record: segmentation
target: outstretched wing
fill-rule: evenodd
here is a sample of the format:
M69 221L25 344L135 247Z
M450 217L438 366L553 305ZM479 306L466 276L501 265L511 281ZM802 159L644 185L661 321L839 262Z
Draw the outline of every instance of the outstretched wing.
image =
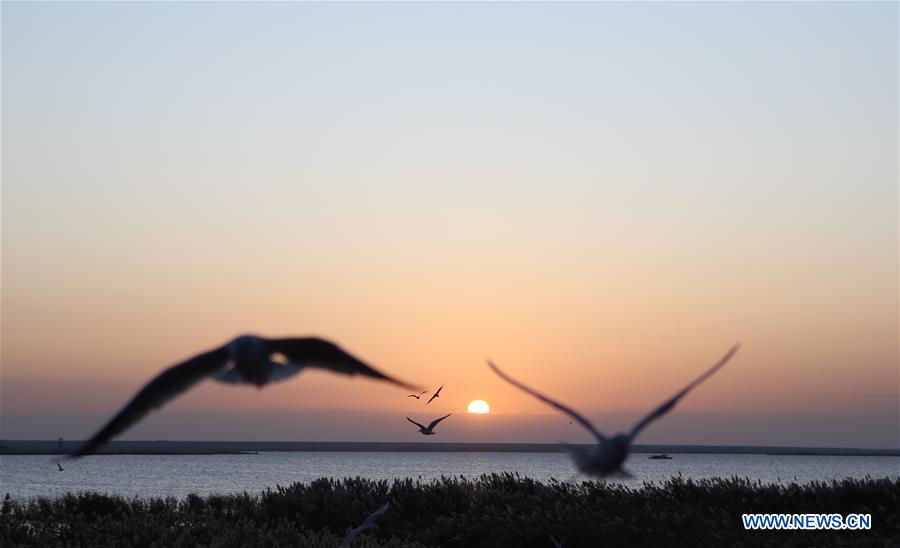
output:
M451 413L443 417L436 419L429 424L428 428L429 430L433 429L435 426L445 419L451 415L453 414Z
M439 388L426 403L426 405L430 404L432 400L433 400L438 397L443 387L443 385L442 384Z
M365 526L359 526L351 531L342 541L341 545L351 545L355 539L365 531Z
M728 362L740 348L740 344L735 344L721 359L705 372L668 400L649 414L634 426L629 436L629 440L633 440L637 435L641 431L651 422L661 417L667 413L676 405L678 401L694 388L716 372Z
M593 424L584 417L570 408L541 394L533 389L513 379L499 369L495 364L488 360L487 362L489 366L496 374L509 383L545 403L566 414L584 427L595 436L596 439L601 442L605 441L605 436L594 427Z
M354 529L346 536L342 542L342 545L349 545L360 535L368 529L372 529L377 527L375 521L389 509L389 503L385 503L384 505L374 512L358 527Z
M390 506L390 502L387 502L370 515L365 521L363 525L372 526L378 518L379 518L387 512Z
M93 453L112 438L124 431L137 422L150 411L161 406L187 390L196 383L221 370L228 361L228 348L224 346L191 358L182 363L165 370L141 389L124 408L97 433L69 456L75 458Z
M405 418L410 422L423 429L425 429L425 426L413 420L408 417Z
M287 339L267 339L267 345L270 352L283 354L290 364L302 367L316 367L347 375L360 375L389 382L410 389L417 389L417 387L393 378L375 369L342 349L335 344L319 338L289 338Z

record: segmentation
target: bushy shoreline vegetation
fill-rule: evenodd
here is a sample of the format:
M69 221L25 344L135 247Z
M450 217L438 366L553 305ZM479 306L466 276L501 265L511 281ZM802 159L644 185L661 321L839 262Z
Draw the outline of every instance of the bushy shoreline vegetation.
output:
M478 546L491 547L552 546L551 535L568 546L804 546L847 545L895 546L900 534L900 480L881 479L845 480L826 483L771 485L738 478L706 480L672 479L664 483L631 488L605 482L543 483L509 474L490 474L477 479L447 478L428 482L412 480L323 479L269 489L258 495L245 494L136 499L92 493L19 501L5 500L0 515L0 546L294 546L337 546L346 533L388 500L392 507L379 521L381 529L364 534L353 546ZM868 531L744 531L741 520L742 513L871 513L872 529Z

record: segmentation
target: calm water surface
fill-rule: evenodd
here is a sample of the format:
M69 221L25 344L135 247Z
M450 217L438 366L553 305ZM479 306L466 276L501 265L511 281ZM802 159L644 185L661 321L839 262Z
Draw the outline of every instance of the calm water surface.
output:
M62 463L66 471L58 472L55 458L44 455L0 455L0 494L8 493L15 498L53 496L76 491L93 491L126 496L185 496L191 493L201 494L246 492L255 493L274 486L309 481L322 477L364 477L374 479L388 479L409 477L430 480L442 475L475 477L484 473L515 472L544 482L550 479L566 480L574 476L574 469L567 455L560 453L461 453L321 452L269 452L252 455L128 455L93 456ZM625 464L634 479L615 480L625 484L639 486L645 481L659 482L680 474L685 478L744 477L768 483L874 477L900 478L900 457L890 457L675 454L672 460L649 460L645 454L635 454Z

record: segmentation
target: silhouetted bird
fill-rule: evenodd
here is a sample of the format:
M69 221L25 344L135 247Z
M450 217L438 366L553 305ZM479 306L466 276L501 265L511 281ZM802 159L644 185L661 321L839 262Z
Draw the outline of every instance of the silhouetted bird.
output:
M342 545L349 545L359 536L367 530L371 530L378 529L377 519L387 512L390 506L389 502L383 505L369 516L366 519L360 526L354 529L346 536L342 542Z
M506 381L547 404L568 415L588 430L597 439L597 444L592 451L587 451L575 446L565 444L580 472L595 476L604 476L616 472L624 472L620 469L628 454L633 440L649 423L661 417L670 411L682 397L726 364L739 349L739 345L735 345L713 366L676 394L637 423L628 434L621 433L609 439L595 428L593 424L581 415L564 405L541 394L506 375L491 361L487 362L493 371Z
M389 382L407 388L417 388L383 374L330 342L319 338L296 338L270 339L244 334L219 347L193 357L164 371L143 387L124 408L87 442L70 455L74 458L90 454L138 421L151 410L159 407L206 378L230 384L252 384L260 388L269 383L286 379L309 367L319 368L346 375L360 375Z
M553 535L550 535L550 539L552 543L555 548L565 548L563 543L555 539Z
M431 397L426 403L426 405L430 404L434 399L438 398L441 391L443 387L443 385L441 385L441 386Z
M408 421L414 424L419 427L419 432L425 435L434 435L436 434L433 430L439 423L448 417L452 415L452 413L443 417L436 419L430 423L427 427L413 420L408 417L406 417Z
M64 471L64 469L58 461L57 463L59 473L60 472Z
M422 395L428 392L426 391L428 390L420 392L417 396L416 394L411 394L406 397L408 398L416 398L417 400L420 399L421 395Z

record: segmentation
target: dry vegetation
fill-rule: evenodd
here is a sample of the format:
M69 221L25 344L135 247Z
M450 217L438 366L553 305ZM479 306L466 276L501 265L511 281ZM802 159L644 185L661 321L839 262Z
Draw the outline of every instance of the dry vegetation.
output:
M628 488L601 482L541 483L506 473L473 479L447 478L432 482L322 479L268 490L258 495L189 496L181 500L171 498L133 499L97 494L72 494L59 498L4 502L0 516L0 544L4 546L336 546L347 532L387 500L392 507L380 520L381 528L360 538L353 546L551 546L550 534L568 547L673 545L802 546L845 545L895 546L900 534L900 480L872 479L798 485L765 485L738 478L695 481L677 478L660 485L646 484L640 488ZM873 528L868 531L744 531L740 514L752 513L872 513Z

